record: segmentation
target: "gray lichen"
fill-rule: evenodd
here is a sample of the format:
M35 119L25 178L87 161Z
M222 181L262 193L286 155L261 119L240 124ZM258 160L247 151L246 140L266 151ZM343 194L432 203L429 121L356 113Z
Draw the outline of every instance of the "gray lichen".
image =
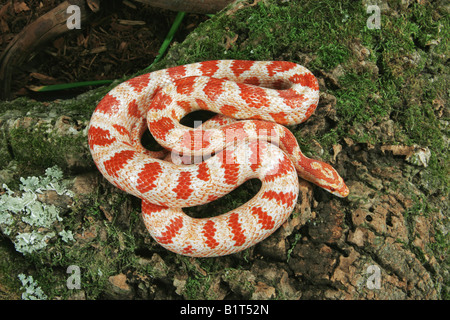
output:
M34 280L32 276L28 276L28 277L23 274L19 274L18 277L22 284L21 290L25 290L22 294L22 299L25 300L46 300L48 297L38 285L36 281Z
M52 228L55 222L62 222L59 210L55 205L44 203L38 200L38 195L50 190L54 191L59 195L66 195L72 197L73 193L67 189L62 181L63 173L57 166L46 169L44 177L36 177L20 178L20 192L16 193L9 189L7 185L3 183L3 188L7 191L2 195L0 195L0 229L7 235L15 238L14 243L17 251L23 253L31 253L37 250L44 248L47 244L48 239L54 238L57 234ZM69 231L62 231L58 233L65 242L73 240L73 234ZM14 225L20 223L24 223L28 226L20 229L27 232L18 232L14 235L15 230Z

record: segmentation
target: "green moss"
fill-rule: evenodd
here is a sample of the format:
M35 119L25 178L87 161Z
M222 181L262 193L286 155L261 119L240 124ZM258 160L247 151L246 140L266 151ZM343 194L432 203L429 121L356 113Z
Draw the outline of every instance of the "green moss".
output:
M440 230L436 230L435 235L434 233L435 242L430 245L431 250L439 257L442 262L443 260L442 267L447 268L447 272L442 273L444 278L442 291L441 295L443 300L450 300L450 276L448 271L448 267L450 264L450 257L448 248L450 247L450 233Z
M80 154L87 153L84 149L86 146L86 137L82 135L72 136L61 135L55 132L49 133L47 126L36 126L31 130L23 128L12 129L10 132L11 146L14 151L14 159L27 166L40 167L48 167L56 164L64 168L67 167L67 155Z
M297 61L299 52L310 53L317 55L317 60L315 64L317 68L335 66L346 59L348 55L348 50L346 46L336 41L337 37L341 38L347 27L347 23L342 22L347 20L354 10L350 2L344 2L339 4L307 1L300 6L295 4L282 2L266 4L260 1L256 6L248 6L229 15L220 15L204 23L190 37L196 37L200 34L204 34L200 41L189 42L189 36L186 42L189 46L184 48L183 58L178 59L178 64L215 58L222 58L268 60L281 57L286 60ZM189 61L184 58L189 56ZM322 15L322 19L316 18Z
M193 276L191 275L186 281L185 289L184 294L188 299L198 300L199 299L203 299L208 298L204 295L207 294L210 285L207 277L202 276L204 277Z
M28 268L29 268L29 263L24 259L22 255L18 254L13 248L13 246L8 243L4 240L0 238L0 300L13 300L20 299L21 293L20 286L20 282L17 277L18 273L22 272Z

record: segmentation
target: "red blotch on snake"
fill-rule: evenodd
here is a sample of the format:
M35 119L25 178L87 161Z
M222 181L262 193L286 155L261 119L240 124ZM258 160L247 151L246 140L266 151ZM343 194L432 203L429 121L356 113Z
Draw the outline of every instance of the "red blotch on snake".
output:
M203 234L206 239L205 243L206 243L209 248L213 249L217 246L219 245L219 244L214 237L217 230L214 226L215 225L213 221L211 220L209 220L204 224L203 229Z
M261 224L262 229L269 230L273 228L274 226L274 222L271 216L268 215L267 212L266 212L259 207L252 207L251 210L253 215L257 216L258 218L258 223Z
M243 232L241 223L239 221L239 215L236 213L232 213L229 218L228 222L228 226L230 227L233 234L233 238L231 239L235 241L234 247L235 246L241 246L245 243L246 239L246 238Z
M139 174L137 182L138 184L136 188L142 193L145 193L153 189L156 185L155 181L162 172L162 168L160 164L157 161L146 164Z
M117 177L118 173L135 154L137 152L130 150L124 150L122 151L117 153L112 157L108 160L105 161L104 164L105 169L110 176L114 176Z
M102 129L94 126L91 126L89 130L89 143L90 149L93 149L95 145L102 146L106 146L111 144L116 141L116 138L110 134L109 130Z
M161 237L156 237L156 240L162 244L168 244L172 243L173 239L177 234L182 227L183 225L183 218L181 217L177 217L170 221L169 225L167 226L166 231L162 233Z
M194 190L190 187L192 186L191 181L191 175L188 171L183 171L182 173L181 171L178 180L177 185L173 190L177 195L178 200L179 199L188 199Z

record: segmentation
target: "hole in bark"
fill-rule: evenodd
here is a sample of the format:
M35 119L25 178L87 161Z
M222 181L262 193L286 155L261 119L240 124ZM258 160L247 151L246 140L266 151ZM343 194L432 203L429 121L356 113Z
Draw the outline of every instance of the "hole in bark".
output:
M393 227L392 218L392 214L390 213L388 213L386 219L386 225L391 226L389 227Z

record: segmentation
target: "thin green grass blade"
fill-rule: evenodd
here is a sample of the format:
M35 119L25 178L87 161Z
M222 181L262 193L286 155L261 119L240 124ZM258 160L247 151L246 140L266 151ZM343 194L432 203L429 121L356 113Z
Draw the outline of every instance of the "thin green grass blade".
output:
M175 34L184 18L186 13L184 12L178 12L176 17L171 27L158 52L158 54L152 64L145 68L144 70L148 70L149 69L156 63L160 60L165 53L167 49L171 43Z
M89 86L93 86L104 85L109 84L113 82L112 80L99 80L97 81L89 81L79 82L60 84L44 86L32 86L28 88L31 90L37 92L45 92L54 91L65 90L82 87Z

